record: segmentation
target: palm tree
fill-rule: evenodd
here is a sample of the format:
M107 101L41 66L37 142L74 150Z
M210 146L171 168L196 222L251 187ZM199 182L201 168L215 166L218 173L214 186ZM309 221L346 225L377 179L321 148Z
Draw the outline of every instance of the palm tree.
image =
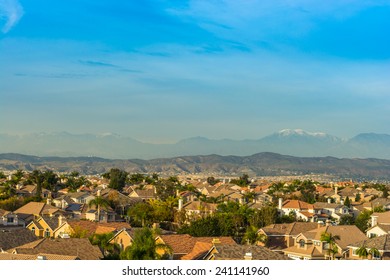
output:
M89 207L96 206L97 208L98 216L98 220L100 223L100 209L102 208L107 210L109 206L110 206L109 201L104 198L100 196L97 196L95 199L91 200L88 204Z
M333 260L334 256L338 251L336 243L336 240L340 240L340 238L338 235L334 235L331 233L323 232L321 235L320 241L324 242L329 245L327 249L329 258Z
M108 242L113 238L114 234L115 233L107 233L105 234L95 234L90 237L90 241L92 245L98 245L103 254L105 259L118 259L119 257L119 246L116 244Z
M152 231L146 227L136 231L135 232L133 240L132 245L127 247L120 255L121 260L153 260L160 259L165 256L160 256L156 250L160 249L164 250L166 253L171 254L171 248L164 244L156 244L156 241Z
M380 253L378 249L374 248L372 248L368 249L365 245L364 242L361 247L360 247L356 250L356 254L360 257L364 259L369 258L367 259L371 259L375 257L376 256L380 256Z

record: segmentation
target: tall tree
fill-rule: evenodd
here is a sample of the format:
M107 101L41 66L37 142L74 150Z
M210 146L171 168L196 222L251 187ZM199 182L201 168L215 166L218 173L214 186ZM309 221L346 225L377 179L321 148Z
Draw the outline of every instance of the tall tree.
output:
M328 253L328 257L331 259L334 259L334 255L337 253L337 249L336 240L340 240L340 238L338 235L334 235L331 233L324 232L321 234L320 241L327 243L326 244Z
M122 170L116 168L112 168L110 171L110 180L109 187L117 190L121 192L125 186L126 185L126 181L128 174L128 173Z

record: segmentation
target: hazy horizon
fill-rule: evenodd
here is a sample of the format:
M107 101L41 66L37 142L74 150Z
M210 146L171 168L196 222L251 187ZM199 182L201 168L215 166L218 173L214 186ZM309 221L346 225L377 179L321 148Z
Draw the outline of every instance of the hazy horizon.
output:
M21 134L44 132L67 131L73 134L110 132L149 143L174 143L180 140L198 136L214 139L258 139L286 128L300 128L306 131L321 132L347 139L364 132L390 134L390 35L390 1L328 1L320 3L305 0L289 1L164 1L90 1L0 0L0 104L1 118L0 133Z

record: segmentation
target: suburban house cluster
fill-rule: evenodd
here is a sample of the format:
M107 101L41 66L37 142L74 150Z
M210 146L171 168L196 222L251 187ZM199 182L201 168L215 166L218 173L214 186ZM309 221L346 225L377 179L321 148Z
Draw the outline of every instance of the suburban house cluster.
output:
M259 209L265 206L276 205L279 216L294 216L295 222L269 225L259 229L257 234L266 237L266 242L259 242L255 245L247 245L237 244L233 238L221 236L215 237L198 237L166 231L156 236L156 243L168 245L171 249L169 253L161 249L160 254L170 253L168 258L178 260L236 260L281 260L298 259L307 260L340 259L362 259L357 252L360 248L377 249L376 253L371 255L371 259L390 259L390 198L381 198L381 193L372 189L364 189L341 183L325 188L321 186L316 187L316 194L324 202L309 203L302 201L297 196L290 199L279 198L268 193L272 182L261 180L254 180L246 187L241 187L224 180L210 186L205 179L181 178L183 184L191 184L205 197L219 200L223 202L233 201L251 208ZM13 211L0 210L0 260L98 260L103 258L103 252L87 238L93 234L114 233L109 243L116 244L123 250L132 244L136 229L130 226L124 215L130 207L141 201L156 199L156 188L152 185L144 185L141 189L134 185L128 185L121 192L108 188L105 180L98 177L92 178L97 186L93 188L82 186L75 192L68 192L65 188L56 193L44 189L42 193L45 202L31 202ZM185 211L188 222L209 215L217 211L217 203L200 201L191 190L177 193L179 199L178 210ZM379 207L385 211L373 212L370 217L368 231L362 232L354 225L340 225L341 218L347 215L356 216L364 210L375 210ZM99 209L89 203L97 197L114 197L120 202L114 210L110 207ZM18 187L17 196L26 197L35 195L36 187L31 185ZM324 234L335 237L333 245L323 238ZM352 202L350 206L344 205L347 198ZM249 192L252 199L247 199Z

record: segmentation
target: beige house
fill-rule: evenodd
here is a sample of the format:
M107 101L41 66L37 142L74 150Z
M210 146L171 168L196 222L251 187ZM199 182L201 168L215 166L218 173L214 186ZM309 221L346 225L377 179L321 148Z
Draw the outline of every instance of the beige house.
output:
M340 259L348 259L349 250L348 245L368 239L355 225L344 225L342 226L326 226L298 234L294 241L294 245L283 250L284 254L291 259L316 260L321 260L333 258ZM320 240L323 233L331 234L333 236L338 236L339 238L335 240L335 244L337 251L334 255L329 252L329 243Z

